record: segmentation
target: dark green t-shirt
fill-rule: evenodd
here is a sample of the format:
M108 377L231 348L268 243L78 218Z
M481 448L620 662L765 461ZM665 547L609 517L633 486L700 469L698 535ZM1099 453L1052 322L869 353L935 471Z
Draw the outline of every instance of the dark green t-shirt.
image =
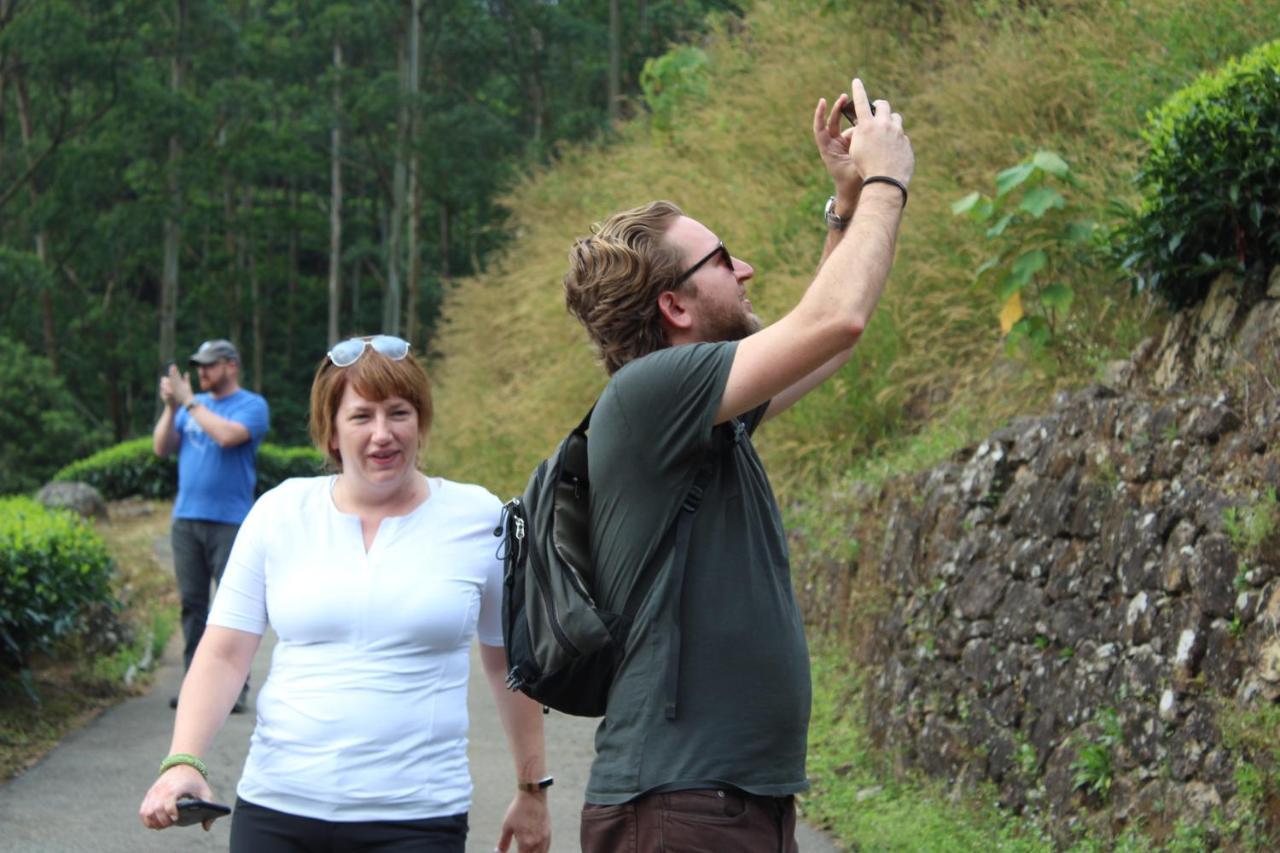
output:
M610 380L593 413L589 436L593 565L597 566L596 593L602 606L619 613L637 577L658 577L641 605L596 738L596 754L585 798L595 804L619 804L649 791L732 785L754 794L780 796L806 790L805 753L811 694L806 641L790 578L788 552L776 501L750 438L766 407L738 419L736 444L734 423L715 428L714 421L736 350L736 343L688 344L661 350L626 365ZM717 454L717 465L693 524L684 583L677 719L666 719L663 686L674 601L664 588L672 549L668 531L705 455ZM662 571L645 576L650 561L660 561Z

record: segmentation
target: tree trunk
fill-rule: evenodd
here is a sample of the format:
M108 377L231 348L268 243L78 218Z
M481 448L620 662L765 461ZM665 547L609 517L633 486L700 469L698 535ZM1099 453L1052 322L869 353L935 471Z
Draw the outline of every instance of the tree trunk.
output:
M235 188L233 179L229 171L223 174L222 198L223 208L223 249L225 256L222 266L222 274L225 290L224 296L228 313L228 325L227 334L233 340L237 340L240 323L239 287L238 278L240 272L236 267L239 256L235 208ZM225 145L226 132L225 125L219 132L219 147Z
M442 286L447 288L451 281L450 252L450 221L448 205L442 203L440 208L439 223L439 249L441 258L440 265L440 273Z
M407 246L408 262L407 266L405 322L405 338L413 343L417 334L418 300L421 283L421 260L419 246L419 227L421 212L422 191L418 181L418 168L416 152L410 159L409 178L409 189L410 209Z
M410 114L411 68L416 69L419 23L417 14L420 0L408 0L405 7L405 36L398 52L400 76L400 102L397 124L397 140L392 185L392 206L388 231L386 270L386 284L383 308L383 334L400 335L402 312L402 285L401 272L403 260L402 240L406 201L411 123Z
M290 210L289 223L289 231L287 301L285 315L284 353L280 363L287 365L292 364L297 313L297 294L300 275L299 264L298 189L292 180L288 189Z
M607 119L611 127L620 120L620 30L621 26L620 19L619 0L609 0L608 70Z
M34 132L29 95L24 78L20 75L15 75L15 88L22 142L28 168L34 167ZM44 352L50 363L53 372L56 376L59 371L52 302L48 287L40 289L39 299ZM35 252L42 267L47 267L47 231L41 227L34 236ZM29 199L33 211L37 210L40 198L36 180L34 176L27 183Z
M167 183L169 194L169 207L164 218L164 238L159 319L159 352L161 361L175 360L176 323L179 282L179 252L181 236L182 195L177 166L182 154L181 140L174 133L170 138ZM185 30L187 14L187 0L175 0L175 19L176 35L171 67L170 89L175 95L181 91L183 85L185 52Z
M329 300L328 327L328 342L330 346L338 342L341 294L343 178L341 160L341 96L342 48L340 42L335 38L333 49L333 62L335 74L333 92L333 103L334 115L331 130L331 188L330 211L330 261L328 295Z
M263 366L265 359L265 336L263 318L263 302L261 295L253 237L251 233L248 238L249 247L248 254L248 268L252 316L253 354L252 373L254 390L262 394L263 388Z
M413 343L417 330L418 297L421 275L421 265L419 245L419 235L421 204L417 147L418 131L418 98L420 86L420 13L422 0L411 0L411 31L407 67L408 132L407 157L408 163L407 190L409 209L407 228L407 274L405 285L407 292L404 329L406 339Z

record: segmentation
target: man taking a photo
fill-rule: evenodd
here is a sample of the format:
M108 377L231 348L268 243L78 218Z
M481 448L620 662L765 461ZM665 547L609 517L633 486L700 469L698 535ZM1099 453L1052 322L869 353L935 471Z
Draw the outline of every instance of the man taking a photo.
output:
M900 116L884 101L869 102L860 80L851 88L855 126L841 132L842 93L831 106L819 99L813 118L814 141L834 184L834 195L819 218L828 230L818 274L793 310L763 329L747 295L754 268L731 253L713 232L666 201L615 214L574 245L565 282L567 307L584 324L611 376L590 422L592 564L597 567L595 595L602 609L621 613L638 577L650 577L600 726L581 824L582 850L591 853L628 849L794 851L795 794L806 789L805 754L811 694L807 645L790 578L788 551L776 501L751 439L757 426L788 408L845 364L873 312L889 273L915 159ZM711 471L691 528L683 581L671 582L674 519L704 465Z
M188 668L204 630L209 607L211 584L219 582L237 532L254 501L256 451L269 427L269 411L264 397L239 387L239 352L229 340L206 340L190 358L203 393L195 394L188 377L171 364L158 389L165 406L153 431L153 451L159 456L178 453L178 493L173 512L172 549L181 602L181 622L184 638L184 670ZM247 705L247 683L232 711L241 713ZM169 703L177 708L176 696Z

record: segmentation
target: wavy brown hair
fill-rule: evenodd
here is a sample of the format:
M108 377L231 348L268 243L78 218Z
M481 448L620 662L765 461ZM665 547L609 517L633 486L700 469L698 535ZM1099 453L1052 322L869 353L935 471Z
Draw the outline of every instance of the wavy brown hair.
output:
M591 236L576 240L569 254L570 267L563 280L567 309L585 326L607 371L612 374L632 360L669 346L657 307L657 295L673 287L680 274L681 256L663 237L682 211L670 201L655 201L643 206L618 213L593 226Z
M316 448L327 457L330 467L340 473L343 469L341 455L331 445L336 432L335 419L348 383L365 399L378 402L394 396L402 398L413 406L418 416L419 450L423 447L433 419L433 404L429 379L424 367L411 355L394 361L367 346L357 361L346 367L336 367L327 355L318 365L313 381L310 398L309 434Z

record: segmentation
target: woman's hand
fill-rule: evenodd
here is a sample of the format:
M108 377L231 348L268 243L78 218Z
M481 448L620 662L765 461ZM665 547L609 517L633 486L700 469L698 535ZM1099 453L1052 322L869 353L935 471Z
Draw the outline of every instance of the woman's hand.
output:
M212 790L200 772L190 765L175 765L162 774L149 789L140 807L139 816L144 826L153 829L163 829L175 824L178 818L177 800L181 798L214 799ZM210 830L213 820L203 821L203 826L206 831Z

